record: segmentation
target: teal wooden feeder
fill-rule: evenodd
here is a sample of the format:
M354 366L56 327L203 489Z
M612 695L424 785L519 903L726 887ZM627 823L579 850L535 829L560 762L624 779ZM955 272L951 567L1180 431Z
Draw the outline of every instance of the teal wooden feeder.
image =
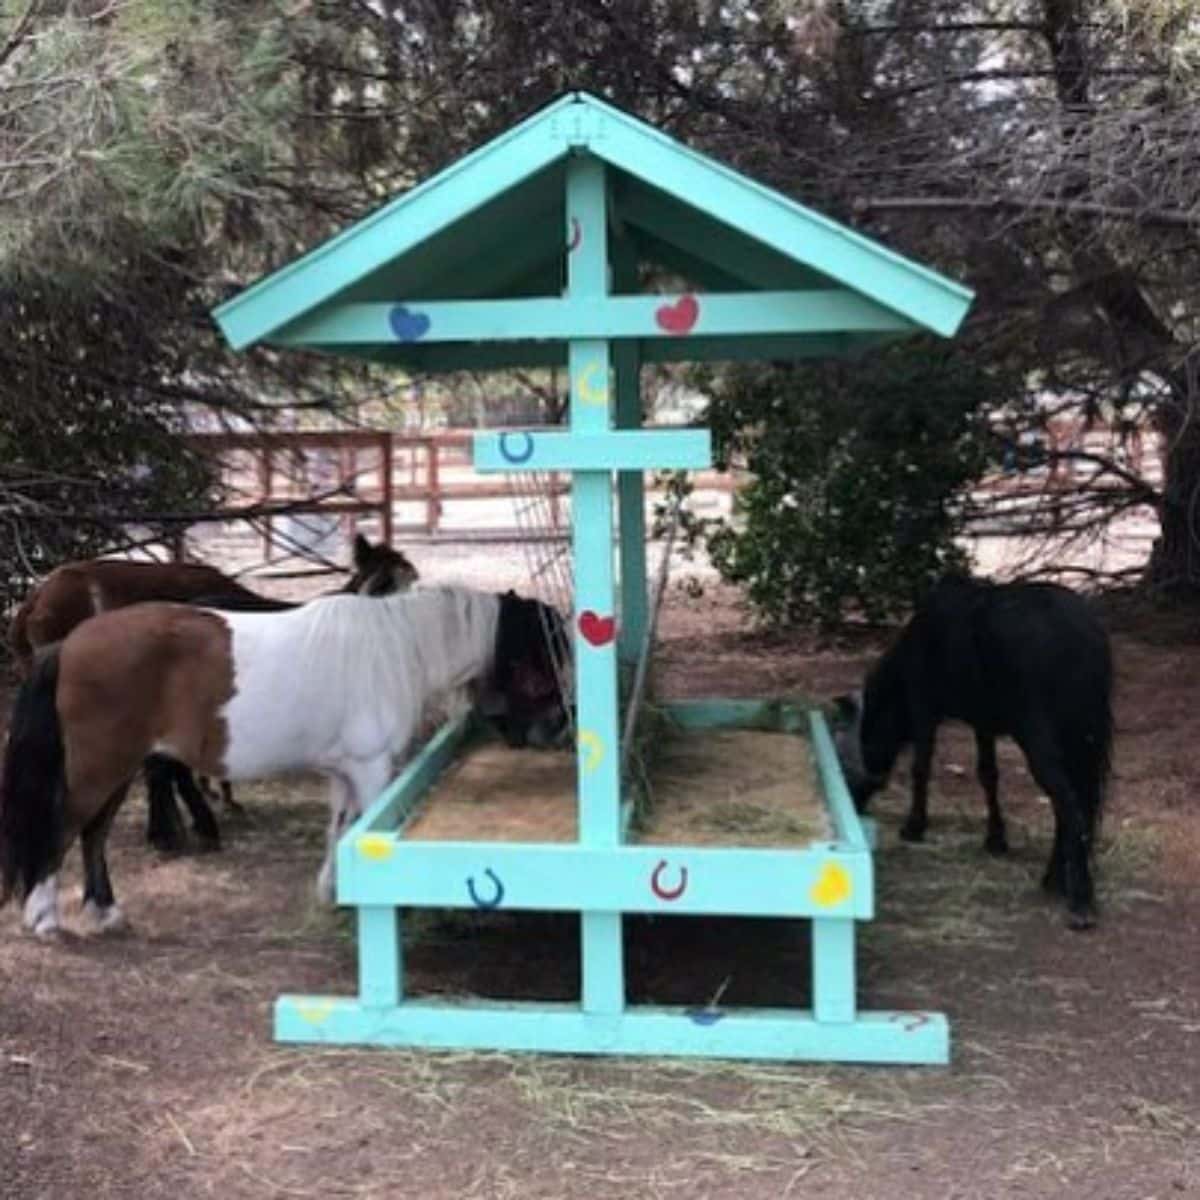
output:
M947 1062L949 1029L941 1013L860 1010L856 1004L855 927L876 912L870 834L854 812L821 714L717 701L675 707L683 725L761 724L766 713L807 726L831 834L798 848L640 845L626 826L620 775L618 661L636 658L647 620L643 471L707 467L712 459L707 430L642 430L638 378L641 363L849 355L921 330L952 336L970 304L970 291L749 180L589 95L572 93L218 308L215 319L235 349L263 343L320 350L421 371L562 365L570 369L569 429L487 433L475 437L476 470L571 472L577 717L577 837L567 844L412 840L404 834L421 800L468 740L467 719L444 727L339 842L338 899L358 911L359 991L354 997L282 996L276 1004L276 1037L282 1041L603 1053L667 1054L894 1063ZM660 1008L626 1004L621 922L627 913L789 916L812 921L812 1007L806 1010ZM581 914L582 987L577 1003L439 1002L405 995L400 910L420 906L560 910ZM689 282L691 289L673 296L641 293L639 267L647 262Z

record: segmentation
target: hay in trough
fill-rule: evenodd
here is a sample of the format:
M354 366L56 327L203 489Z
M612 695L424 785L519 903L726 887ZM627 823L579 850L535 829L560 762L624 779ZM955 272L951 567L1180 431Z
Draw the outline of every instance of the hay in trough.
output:
M576 764L573 752L511 748L497 740L478 741L442 775L404 834L413 840L456 841L569 842L577 839L577 819L575 798Z
M649 771L650 794L638 841L655 844L758 846L804 844L833 837L827 813L819 792L808 739L795 735L754 730L709 730L675 735L660 747Z
M755 846L803 844L832 837L817 785L807 739L793 735L747 730L674 732L662 741L648 765L646 785L649 803L639 814L635 840L651 844ZM512 748L492 739L478 742L441 777L404 833L413 840L569 842L577 839L576 765L573 753Z

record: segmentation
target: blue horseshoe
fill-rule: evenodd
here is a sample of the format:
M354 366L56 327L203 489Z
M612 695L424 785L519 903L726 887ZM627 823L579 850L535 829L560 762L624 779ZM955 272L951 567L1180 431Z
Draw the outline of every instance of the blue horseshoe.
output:
M477 908L484 909L494 909L500 905L505 895L505 889L500 879L491 868L486 868L482 873L490 878L493 884L495 893L491 899L482 899L476 890L475 879L472 875L467 878L467 889L471 899Z
M534 441L530 433L522 431L518 433L506 432L500 434L499 443L499 449L502 456L509 462L516 464L524 463L530 460L534 452ZM511 450L507 442L510 437L520 437L525 439L523 448L519 451Z

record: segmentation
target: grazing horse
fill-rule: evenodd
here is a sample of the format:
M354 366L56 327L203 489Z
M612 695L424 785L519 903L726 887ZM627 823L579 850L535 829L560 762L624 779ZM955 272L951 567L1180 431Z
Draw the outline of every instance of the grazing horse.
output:
M210 792L203 777L198 781L186 766L162 755L151 755L146 759L145 768L149 814L147 841L164 852L176 851L182 843L182 832L174 799L177 792L191 815L194 832L202 848L214 850L220 847L220 831L209 803ZM378 597L408 590L419 578L416 568L404 554L385 543L372 544L360 534L356 534L353 545L353 572L341 591ZM231 581L234 587L221 592L193 597L189 601L193 606L214 608L224 611L284 611L299 607L296 603L263 596ZM219 786L226 810L238 810L229 782L223 780Z
M913 745L912 802L900 835L907 840L921 841L927 824L927 790L937 727L945 719L963 720L975 731L978 778L986 796L988 813L986 849L995 854L1007 851L1006 831L998 800L997 736L1010 735L1023 751L1031 773L1052 802L1056 834L1042 886L1066 897L1072 929L1092 924L1093 886L1088 860L1112 760L1112 663L1108 635L1084 601L1068 589L1048 583L997 584L960 577L945 577L933 588L893 645L870 670L860 695L838 697L833 730L844 772L859 811L886 782L902 747Z
M43 651L15 701L0 790L0 904L15 891L25 897L25 925L40 935L58 929L57 876L66 849L80 835L85 872L84 910L100 931L122 925L109 880L104 847L111 823L146 755L163 753L215 777L244 780L299 769L315 769L329 778L331 819L317 892L332 899L335 840L383 789L392 773L393 760L406 752L424 716L446 693L462 688L499 688L509 708L528 722L566 719L545 623L565 642L561 616L538 601L440 586L374 599L351 595L327 596L285 613L229 613L150 602L102 614L79 625L62 643Z
M230 610L269 611L288 609L296 605L257 594L211 566L200 564L139 562L100 559L67 563L55 569L26 598L11 621L9 639L20 675L28 677L38 648L62 640L81 622L100 613L147 601L177 601ZM148 841L163 850L178 849L181 833L174 802L175 789L189 810L197 837L207 849L219 846L219 829L205 794L187 767L153 755L146 763L149 810ZM419 575L405 554L383 543L374 545L358 534L353 545L353 574L343 590L378 596L410 588ZM234 807L231 789L223 782L222 791L227 807Z

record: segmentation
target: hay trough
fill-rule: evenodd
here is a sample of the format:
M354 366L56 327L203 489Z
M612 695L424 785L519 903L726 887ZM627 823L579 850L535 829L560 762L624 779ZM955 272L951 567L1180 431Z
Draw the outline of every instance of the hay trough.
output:
M834 829L820 797L808 739L780 732L733 729L671 733L648 766L644 815L633 821L629 840L645 845L792 846L831 839ZM578 839L575 755L512 747L487 736L476 739L437 781L403 832L412 841L453 841L571 843Z

